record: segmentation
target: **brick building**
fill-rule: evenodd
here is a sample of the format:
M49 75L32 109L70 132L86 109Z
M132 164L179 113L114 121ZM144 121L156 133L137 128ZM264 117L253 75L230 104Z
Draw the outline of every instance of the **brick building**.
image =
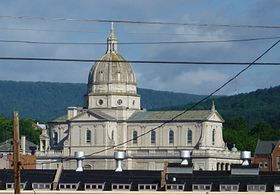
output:
M257 146L256 147L254 156L253 163L258 164L261 171L280 171L280 141L264 141L258 140Z

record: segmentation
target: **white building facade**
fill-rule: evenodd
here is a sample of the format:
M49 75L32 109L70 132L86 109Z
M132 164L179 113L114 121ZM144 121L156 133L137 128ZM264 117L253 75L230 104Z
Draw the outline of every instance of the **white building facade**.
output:
M140 97L137 93L136 82L136 77L131 65L117 52L117 39L114 32L112 28L110 34L107 40L107 50L100 60L94 64L89 73L88 82L88 90L85 96L85 107L81 108L77 107L68 107L67 114L50 122L48 130L43 130L40 140L40 152L38 152L38 160L46 164L39 165L38 168L56 168L56 163L51 162L62 160L64 168L73 170L76 166L76 161L71 159L76 151L84 151L86 156L83 162L83 166L88 169L114 169L116 165L113 155L116 150L126 151L127 157L123 162L124 169L161 170L165 161L172 162L180 162L179 150L188 150L192 151L192 161L195 169L208 170L221 170L229 169L231 164L236 163L240 163L240 153L237 151L229 151L223 139L223 120L213 104L211 110L202 110L188 111L182 114L181 111L150 111L142 110L140 104Z

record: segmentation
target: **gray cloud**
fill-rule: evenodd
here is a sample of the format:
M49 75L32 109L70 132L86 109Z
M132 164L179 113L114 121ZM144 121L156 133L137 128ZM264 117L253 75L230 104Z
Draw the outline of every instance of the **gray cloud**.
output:
M84 0L79 1L51 0L47 1L29 0L20 1L2 1L0 9L1 15L16 15L39 16L53 18L63 17L76 18L112 19L173 21L184 22L218 23L241 24L278 24L279 12L279 1L270 0L248 1L237 0L233 1L207 1L195 0L191 1L179 0L174 1L150 0L135 1L127 0L102 1ZM271 45L273 41L259 41L259 42L204 44L170 45L119 45L119 50L127 60L173 60L182 61L186 60L207 61L241 61L250 62ZM207 94L216 88L243 67L200 66L137 64L132 64L138 76L138 83L139 87L202 94ZM21 28L46 29L51 31L31 31L1 30L0 39L15 40L55 41L90 42L105 42L111 24L84 22L69 22L1 19L0 28ZM261 36L278 35L276 30L225 28L211 28L187 26L132 25L116 24L116 32L120 42L139 41L160 41L217 40ZM1 61L0 80L19 80L67 82L86 82L89 69L92 64L88 63L23 62L6 61ZM5 44L0 43L1 56L42 57L67 58L98 59L105 51L105 46L81 46L59 45L51 46L41 45ZM251 69L222 91L222 95L249 91L259 88L274 86L279 84L279 67L260 67ZM279 61L279 46L263 59L263 61ZM81 32L58 32L59 30L79 31Z

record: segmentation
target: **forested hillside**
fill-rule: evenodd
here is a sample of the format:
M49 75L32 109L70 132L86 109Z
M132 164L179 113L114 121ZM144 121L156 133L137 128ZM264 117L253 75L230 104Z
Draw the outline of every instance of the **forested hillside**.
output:
M260 89L253 92L248 93L244 93L232 96L225 96L215 99L215 104L216 108L219 112L226 120L231 118L242 117L246 118L249 125L252 126L260 122L265 122L270 123L273 128L280 128L280 86L266 89ZM186 105L172 107L160 108L162 110L182 110L186 108L191 106L193 104L184 104ZM196 107L196 109L209 109L213 101L210 99Z
M37 119L41 121L48 121L66 113L67 106L83 106L83 97L86 92L86 84L68 83L33 82L0 81L0 116L11 117L14 110L19 111L21 118L30 118ZM196 101L203 96L189 94L168 92L158 91L138 88L138 92L141 96L141 106L147 109L151 109L181 105Z
M215 101L216 108L225 120L224 127L224 140L229 143L230 148L235 143L239 149L245 149L254 150L256 143L258 139L267 140L279 140L280 138L280 86L271 88L265 89L260 89L253 92L236 95L232 96L216 98ZM198 109L208 109L210 108L213 100L209 100L196 107ZM186 108L191 106L191 104L182 106L165 108L163 109L173 109L182 110Z
M0 142L12 136L12 121L2 116L9 117L15 109L20 112L20 117L31 118L33 119L22 119L21 122L22 133L26 135L29 140L38 143L40 131L34 127L35 119L42 121L47 121L65 113L67 106L83 106L83 95L86 91L86 84L55 83L39 82L26 82L0 81ZM280 140L280 86L272 88L258 90L250 93L246 93L233 96L227 96L216 98L215 101L216 108L225 120L224 127L224 139L230 149L234 143L238 149L245 150L254 150L258 139L267 140ZM143 89L138 89L138 93L141 95L142 107L149 109L173 109L182 110L191 105L190 103L201 99L203 96L165 92ZM195 108L200 109L211 109L212 100L208 100Z

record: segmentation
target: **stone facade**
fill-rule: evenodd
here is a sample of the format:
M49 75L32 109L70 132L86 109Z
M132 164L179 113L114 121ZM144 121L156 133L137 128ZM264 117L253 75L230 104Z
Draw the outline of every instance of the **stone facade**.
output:
M116 164L113 158L114 151L119 150L126 151L128 158L122 162L125 169L159 170L163 168L164 161L177 162L181 160L179 154L180 150L188 150L192 151L192 160L194 164L194 169L211 170L223 169L222 164L229 167L231 163L240 163L240 153L229 151L223 139L222 130L224 121L213 104L211 110L203 110L189 111L182 113L179 111L145 111L140 108L140 97L137 93L136 86L136 76L131 66L117 51L117 40L113 30L113 28L107 40L107 51L95 65L94 64L89 73L88 86L88 91L85 97L85 108L73 107L69 107L67 114L50 122L48 131L43 131L41 138L41 149L38 155L39 161L58 161L62 158L73 158L75 151L84 151L86 156L83 163L85 168L92 169L114 169ZM66 160L64 163L64 168L76 168L76 160ZM48 163L37 168L56 168L56 163Z

